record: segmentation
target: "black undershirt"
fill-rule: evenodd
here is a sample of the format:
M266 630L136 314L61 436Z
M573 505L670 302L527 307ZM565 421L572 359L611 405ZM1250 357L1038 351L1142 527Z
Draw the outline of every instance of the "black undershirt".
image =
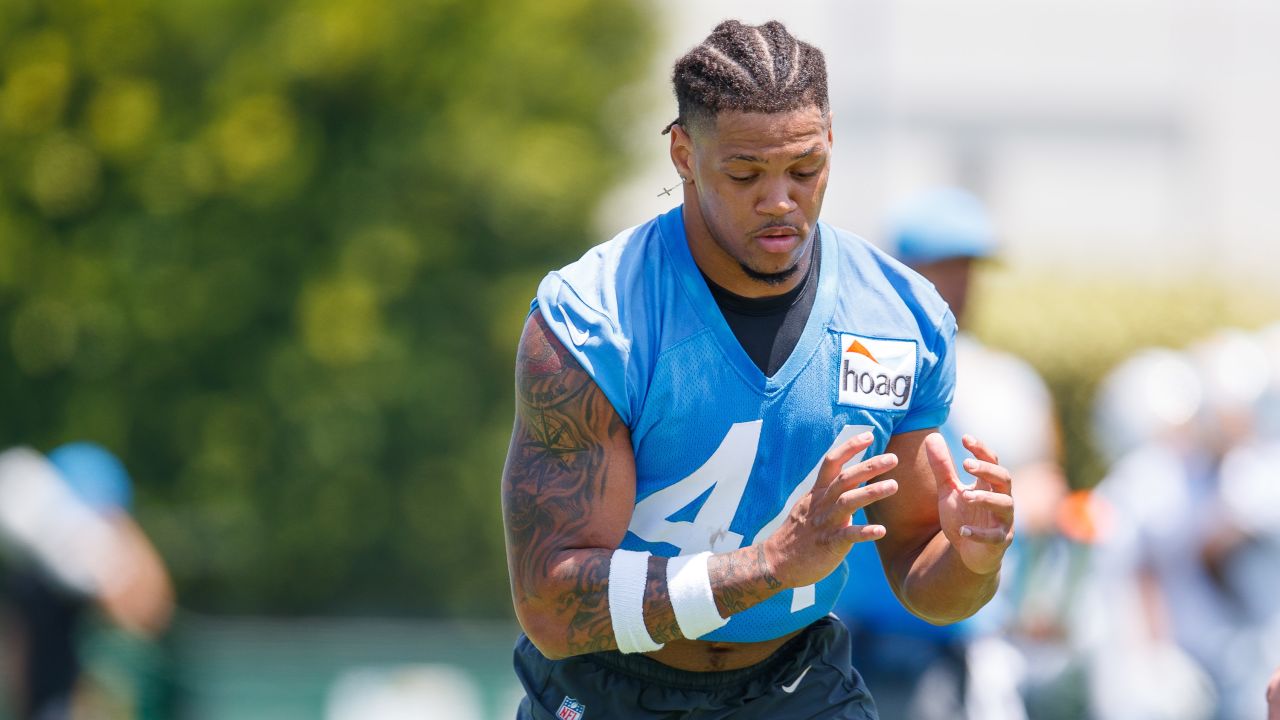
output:
M815 233L810 265L804 278L795 288L781 295L758 298L743 297L725 289L703 274L710 291L733 333L750 358L767 377L772 377L785 362L796 346L804 330L816 296L821 253L819 236Z

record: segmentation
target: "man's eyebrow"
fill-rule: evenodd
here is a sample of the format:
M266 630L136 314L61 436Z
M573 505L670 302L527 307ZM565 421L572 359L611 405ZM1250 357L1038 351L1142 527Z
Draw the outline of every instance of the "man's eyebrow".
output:
M762 163L767 162L763 159L756 156L744 154L736 154L725 158L723 162L736 161L742 161L754 163ZM793 156L792 160L798 160L806 158L819 151L820 145L815 145L797 155Z

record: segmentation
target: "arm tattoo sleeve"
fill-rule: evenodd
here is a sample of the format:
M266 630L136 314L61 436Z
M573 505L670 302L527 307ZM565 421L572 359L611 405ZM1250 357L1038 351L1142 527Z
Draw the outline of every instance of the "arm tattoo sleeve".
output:
M566 351L532 326L524 337L518 358L516 421L504 475L503 492L512 574L517 594L537 596L538 580L551 570L551 562L565 537L571 537L588 525L591 506L602 497L608 469L603 440L616 433L625 431L602 395Z
M783 584L770 571L765 555L764 546L757 544L731 552L712 556L708 566L712 589L722 616L741 612L769 598L782 588Z
M516 421L503 480L503 499L511 577L515 602L539 607L555 616L557 627L565 627L563 643L573 654L609 649L615 646L608 608L607 581L612 548L582 546L581 540L602 508L611 474L622 475L610 453L629 444L628 431L601 391L560 344L552 339L541 318L535 315L524 335L517 359ZM618 541L624 529L618 528Z
M644 612L647 628L654 642L663 643L682 637L669 597L666 568L667 558L656 556L649 558L648 577L644 602Z

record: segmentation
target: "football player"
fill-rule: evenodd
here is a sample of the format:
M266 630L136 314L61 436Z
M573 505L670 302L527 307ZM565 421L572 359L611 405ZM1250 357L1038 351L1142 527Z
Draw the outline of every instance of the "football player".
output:
M973 485L962 484L937 427L946 419L954 383L954 317L931 285L859 237L819 221L833 141L824 56L774 21L758 27L727 20L674 65L678 118L669 126L671 159L682 180L682 205L618 236L541 281L517 351L517 416L501 487L515 612L524 630L515 650L515 668L526 692L520 718L875 718L875 705L851 663L847 630L828 611L849 577L845 557L855 542L876 541L886 574L903 605L929 622L948 623L970 616L992 596L1013 525L1012 480L993 452L973 437L964 439ZM850 516L864 507L869 523L853 524Z

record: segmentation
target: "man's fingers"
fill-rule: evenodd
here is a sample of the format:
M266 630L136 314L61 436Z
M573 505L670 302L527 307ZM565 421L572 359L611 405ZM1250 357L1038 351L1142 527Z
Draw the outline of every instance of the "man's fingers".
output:
M999 461L998 456L980 440L970 435L966 435L962 437L962 443L966 449L970 451L977 459L993 464L998 465Z
M969 525L963 525L960 529L960 536L982 543L997 545L1006 543L1010 540L1008 529L1001 527L996 528L984 527L977 527Z
M956 473L949 450L945 441L941 434L934 432L925 437L924 444L927 458L930 465L940 492L959 487L959 479Z
M897 455L890 453L886 453L863 461L841 471L834 480L830 483L824 496L839 495L850 489L869 481L897 467L898 461Z
M883 538L886 533L886 528L882 525L861 525L851 524L838 530L838 536L842 541L855 543L860 542L877 540Z
M994 488L1003 492L1010 492L1012 485L1012 477L1008 470L1001 465L970 458L963 461L965 471L985 481Z
M814 487L815 491L822 491L839 476L844 465L858 453L863 451L872 444L874 437L873 433L869 431L855 436L831 449L824 457Z
M1014 511L1014 502L1012 496L1002 493L979 490L964 490L963 495L964 500L971 505L990 511L1000 519L1008 523L1012 523Z
M899 488L896 480L888 479L882 481L870 483L864 486L847 491L840 495L836 503L835 513L840 517L852 515L859 509L896 493Z

